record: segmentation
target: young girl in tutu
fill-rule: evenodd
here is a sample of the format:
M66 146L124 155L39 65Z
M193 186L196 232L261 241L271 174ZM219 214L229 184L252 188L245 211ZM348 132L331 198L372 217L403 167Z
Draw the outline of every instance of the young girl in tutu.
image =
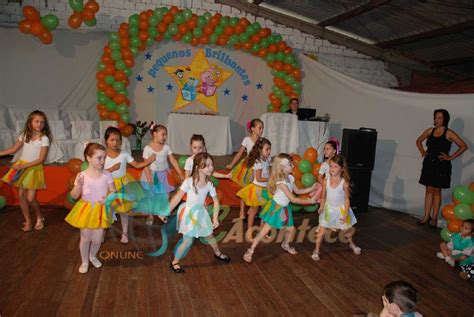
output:
M79 268L79 273L87 273L89 266L89 260L95 268L99 268L103 265L96 257L98 251L100 247L105 229L109 228L112 222L112 216L106 209L105 204L105 200L108 194L115 191L114 181L110 172L104 170L104 166L106 155L106 150L104 146L96 143L89 143L84 150L84 155L85 159L88 163L88 168L78 174L75 180L73 189L71 190L70 194L73 199L81 198L75 205L65 219L72 226L80 229L81 236L79 245L82 263Z
M168 179L170 172L168 161L169 160L181 180L183 179L183 175L178 163L172 154L173 153L170 147L165 143L167 138L167 130L165 126L161 125L153 125L150 130L152 138L152 141L145 147L142 156L146 161L150 156L155 155L156 157L152 164L144 169L140 180L152 185L150 186L158 193L168 193L174 191L175 187L169 184ZM146 222L147 225L153 225L153 214L150 214ZM165 218L160 217L161 220L165 222ZM147 210L147 212L154 212L151 210Z
M33 209L37 218L34 228L40 231L44 226L44 218L41 212L40 207L36 199L36 193L38 189L45 189L46 186L43 169L43 163L46 159L50 143L52 139L48 121L45 114L37 109L29 114L24 128L17 141L12 147L0 152L0 156L13 154L22 148L22 151L19 159L1 180L18 188L20 207L25 220L23 224L22 231L27 232L33 230L29 207Z
M297 251L289 245L290 240L295 230L290 202L298 204L315 204L315 196L308 199L297 198L293 193L301 194L305 194L314 190L314 185L306 189L300 189L295 186L294 181L294 177L290 174L293 169L292 157L287 154L281 153L275 158L270 178L268 182L268 191L273 194L272 199L267 202L260 213L260 217L265 223L262 229L254 240L251 246L244 255L243 260L250 263L255 249L260 242L272 228L279 229L286 227L285 237L281 246L283 250L293 255L297 255Z
M326 143L324 147L324 161L321 165L319 170L318 181L321 185L323 185L325 178L326 180L329 176L329 162L335 155L339 154L339 142L336 138L332 137L326 142Z
M135 168L140 169L150 165L156 158L155 154L151 154L145 162L136 162L130 154L121 150L122 136L119 129L115 127L108 127L105 132L104 138L106 146L106 156L104 168L112 174L117 192L122 192L122 194L128 194L134 197L138 200L138 185L134 193L128 193L131 185L126 185L137 181L131 175L127 173L127 163ZM128 232L128 213L133 209L133 202L121 199L119 199L115 207L114 205L114 211L120 214L122 229L121 243L129 243ZM127 187L127 193L125 192Z
M265 205L268 199L267 185L269 177L270 167L269 159L271 151L271 144L269 140L265 138L259 138L252 149L245 162L247 168L252 168L254 176L252 183L247 185L238 191L236 195L242 199L249 208L248 213L248 233L252 229L255 217L259 207Z
M239 150L235 156L230 164L226 166L227 169L232 170L231 175L231 179L242 187L252 182L252 172L251 167L247 168L244 159L239 162L239 161L246 150L247 155L250 153L255 143L263 134L264 124L260 119L254 118L256 119L251 120L247 127L250 132L250 136L245 137L242 142ZM244 220L245 216L245 207L244 202L245 201L241 200L240 205L240 213L239 218ZM239 163L235 166L238 161Z
M341 155L336 155L329 160L329 177L324 179L319 214L319 229L317 233L315 250L312 255L312 259L317 262L320 258L320 248L322 241L327 229L334 230L344 230L344 236L349 240L349 246L353 251L357 255L361 253L361 249L355 245L352 238L355 233L355 229L353 226L358 223L350 206L350 177L344 157Z
M169 209L173 210L181 200L186 192L187 200L179 206L177 214L178 220L177 224L179 233L183 235L182 239L178 243L174 252L174 258L169 267L176 273L184 273L179 261L184 258L192 245L195 238L204 237L212 248L216 259L220 260L224 262L229 262L230 258L223 254L219 249L216 241L212 233L219 225L219 203L214 185L210 182L209 178L212 174L213 170L213 158L208 154L204 152L195 155L194 160L194 165L191 177L185 179L177 193L171 198ZM212 221L204 205L206 197L209 193L213 200L213 208Z

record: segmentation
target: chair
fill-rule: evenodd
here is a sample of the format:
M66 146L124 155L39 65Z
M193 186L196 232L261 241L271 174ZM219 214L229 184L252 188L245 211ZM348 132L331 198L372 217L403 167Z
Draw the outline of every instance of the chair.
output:
M93 121L86 120L82 120L78 121L74 120L76 121L71 121L71 131L72 139L75 139L80 140L93 138Z
M71 111L73 110L68 110L67 112L69 119L71 123L74 121L85 121L89 120L88 115L86 110L77 110Z

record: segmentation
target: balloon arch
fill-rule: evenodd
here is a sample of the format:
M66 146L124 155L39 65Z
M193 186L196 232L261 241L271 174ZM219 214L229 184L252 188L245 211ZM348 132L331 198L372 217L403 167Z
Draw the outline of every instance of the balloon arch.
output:
M127 88L134 64L134 59L139 53L157 42L175 40L194 46L201 45L215 45L224 46L231 49L239 49L265 60L270 68L275 81L269 96L270 102L267 107L267 111L284 112L289 109L290 98L298 98L301 92L301 71L292 50L279 34L273 34L269 28L262 28L258 22L251 23L245 18L222 16L219 12L213 15L207 12L200 16L193 14L189 8L183 10L174 6L170 8L165 7L144 11L129 17L128 23L121 23L117 32L108 33L108 44L104 47L103 52L96 75L98 104L97 108L101 120L113 120L118 121L118 126L125 137L133 133L133 128L129 123L130 119L129 112L130 103Z

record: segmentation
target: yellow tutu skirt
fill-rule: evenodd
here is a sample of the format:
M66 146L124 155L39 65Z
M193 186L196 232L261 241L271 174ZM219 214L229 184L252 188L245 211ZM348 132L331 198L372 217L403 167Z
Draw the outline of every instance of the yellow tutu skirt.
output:
M239 197L244 201L247 206L254 207L261 206L265 205L267 201L269 196L266 188L264 187L258 186L253 183L247 185L238 191L236 194Z
M127 213L132 210L135 203L144 197L144 193L140 186L136 181L131 175L127 173L124 177L114 178L114 181L117 192L129 196L131 200L116 198L112 204L113 210L117 213Z
M105 229L110 227L112 220L107 214L106 209L104 204L96 203L93 205L89 202L80 199L75 205L69 213L65 219L71 226L82 229L98 229L102 228Z
M21 160L14 163L14 164L3 177L2 180L4 182L12 185L19 188L28 189L45 189L46 185L44 177L43 165L41 164L30 167L19 172L14 169L13 167L18 165L28 163Z
M252 168L248 168L245 163L245 159L243 159L232 169L231 174L231 180L238 184L242 187L251 183L253 179L253 173Z

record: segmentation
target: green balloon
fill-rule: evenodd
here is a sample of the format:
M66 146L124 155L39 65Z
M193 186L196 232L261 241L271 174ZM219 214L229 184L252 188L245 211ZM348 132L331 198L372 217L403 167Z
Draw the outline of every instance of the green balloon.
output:
M151 26L155 26L159 23L159 19L154 15L150 16L150 17L148 21Z
M128 113L128 106L125 104L121 104L117 106L117 112L119 112L121 114Z
M235 26L238 25L239 21L239 18L235 17L232 17L229 22L229 23L231 26Z
M285 78L285 82L290 85L294 83L295 82L296 82L295 78L291 75L286 75Z
M151 37L149 37L146 42L146 45L149 47L153 45L155 41L155 39Z
M257 22L255 22L251 24L252 26L255 30L257 32L261 29L261 25Z
M215 44L216 43L218 39L218 35L214 33L209 36L209 41L211 44Z
M98 71L103 70L104 70L106 66L104 66L106 65L102 63L98 63L97 66L97 70L100 70Z
M275 92L274 91L274 95L280 98L284 96L285 94L283 90L279 89Z
M268 48L268 47L270 43L268 39L267 38L263 38L262 40L261 38L260 45L263 48Z
M198 23L197 23L199 28L202 28L207 25L207 21L205 17L203 16L199 16L198 19Z
M113 85L113 88L117 91L119 91L125 89L125 85L124 83L120 81L116 81Z
M253 25L250 25L246 28L245 33L246 33L250 36L256 33L257 31Z
M127 69L123 70L127 77L131 76L132 74L132 70L129 68L125 68Z
M274 94L281 89L279 88L278 87L274 85L273 87L272 85L272 91Z
M97 97L101 96L105 96L105 93L102 91L97 91L96 93Z
M0 196L0 209L4 208L6 204L6 198L4 196Z
M109 85L113 85L115 82L115 77L111 75L109 75L105 77L105 82Z
M130 25L128 31L130 36L137 37L139 34L139 28L138 26L134 26Z
M182 38L182 41L185 43L190 43L192 40L192 34L191 32L187 32Z
M127 124L130 122L130 117L128 113L123 113L122 115L121 113L121 118L124 123Z
M121 61L117 61L115 64L115 68L118 70L123 70L127 67L124 61L120 60Z
M286 76L287 75L286 72L282 71L278 71L277 76L278 77L282 79L284 79Z
M120 37L118 33L116 32L110 32L109 34L108 32L108 37L109 41L119 41L120 39Z
M128 91L125 89L118 91L118 93L124 95L124 96L128 96Z
M306 188L310 187L314 184L316 180L313 174L311 173L306 173L302 175L301 181L302 183Z
M106 102L106 106L109 111L114 111L118 108L117 107L116 103L111 100L109 100Z
M290 109L288 104L283 105L283 103L280 107L280 111L281 113L285 113Z
M290 206L291 206L291 210L294 212L297 212L303 209L303 206L299 205L300 204L295 204L291 203Z
M277 43L283 40L282 36L279 34L274 34L274 39L276 44Z
M176 13L174 17L174 22L179 25L180 24L184 23L185 21L185 17L183 13Z
M83 0L69 0L69 4L70 6L75 12L82 13L82 12L84 8L83 4Z
M276 59L280 61L283 61L285 59L286 55L286 54L280 51L276 53Z
M289 54L285 57L284 62L284 63L288 64L292 64L295 60L295 59L294 55L290 54Z
M276 42L276 38L275 34L273 34L269 36L268 39L270 43L271 44L275 44Z
M103 104L108 104L106 103L110 100L107 96L103 95L99 95L101 96L98 96L97 101L98 99L98 103Z
M41 23L44 27L50 31L52 31L56 29L59 24L59 20L57 16L50 14L46 15L41 18Z
M240 43L245 43L249 41L250 37L245 33L242 33L239 35L239 39Z
M260 45L255 43L253 45L252 43L251 51L255 53L257 53L260 49Z
M441 238L445 241L447 242L451 241L451 237L452 233L446 228L443 228L440 233Z
M108 44L110 48L110 49L115 50L120 50L121 47L119 41L113 40L111 42L110 40Z
M228 41L228 45L232 46L233 45L238 43L239 42L239 38L238 35L234 34L230 36Z
M277 72L276 70L272 68L271 71L271 75L274 77L278 76L277 75L278 70Z
M121 60L122 59L121 54L121 52L117 50L113 50L111 54L112 59L115 61Z
M220 35L224 33L224 28L220 25L216 26L216 27L214 31L215 34Z
M178 27L175 23L171 23L168 27L167 32L169 32L173 35L177 34L178 32Z
M193 32L194 37L198 38L202 37L203 33L202 29L198 27L194 29Z
M154 10L153 16L154 16L158 19L158 23L162 21L164 14L161 10L162 9L158 8Z
M186 9L182 12L185 19L187 22L190 18L191 20L192 15L192 11L190 9Z
M319 208L319 204L316 204L312 205L307 205L303 206L304 211L309 212L316 212Z
M162 7L161 10L162 11L164 15L169 12L169 8L166 7Z
M462 203L457 205L454 208L454 213L457 218L461 220L474 219L474 214L471 210L471 209L470 205Z
M188 156L181 156L178 161L178 163L180 167L180 168L184 169L186 160L187 160Z
M304 173L309 173L311 170L311 163L309 161L305 160L301 160L298 165L298 169L299 169L301 173L306 174Z
M223 16L220 20L220 21L219 25L223 27L227 26L229 23L229 17L225 16Z
M134 36L130 38L130 47L137 48L140 46L140 41L138 37Z
M139 51L137 47L131 47L129 48L133 55L136 57L139 55Z
M271 53L268 53L265 58L265 59L267 63L271 63L275 61L276 57L275 58L275 54Z
M288 96L285 95L281 97L281 101L282 105L289 105L290 99Z
M167 40L171 40L173 35L171 33L168 29L163 35L164 39Z
M211 175L209 178L210 180L213 184L216 189L219 184L219 180L215 177Z
M156 38L159 34L158 30L155 27L151 27L148 29L149 37L153 39Z
M88 162L84 161L81 165L81 171L83 171L87 169L88 167Z
M139 24L139 16L138 14L134 14L129 17L129 22L130 26L138 26Z
M205 12L203 15L207 22L212 18L212 14L209 12Z
M272 104L268 104L267 107L267 111L271 112L273 109L273 105Z
M474 201L472 201L472 196L474 196L470 189L465 186L461 185L457 186L456 186L453 192L455 199L456 199L460 202L466 204L470 204L474 203Z
M96 18L94 18L90 20L83 20L84 24L87 26L91 27L96 25L97 23L97 22Z
M300 83L296 81L294 81L294 82L290 84L293 89L296 90L300 88Z

